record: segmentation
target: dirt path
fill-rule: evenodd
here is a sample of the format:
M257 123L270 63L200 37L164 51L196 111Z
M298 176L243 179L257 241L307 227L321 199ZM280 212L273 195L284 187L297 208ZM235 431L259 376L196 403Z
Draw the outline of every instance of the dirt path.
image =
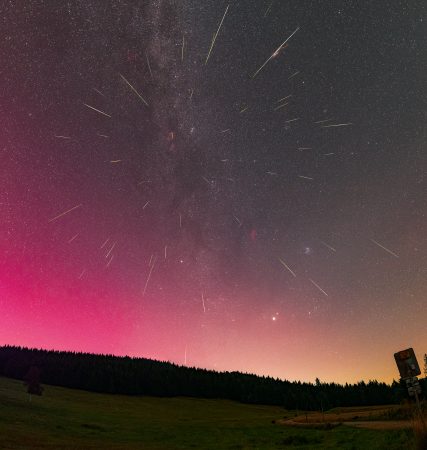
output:
M399 421L365 421L343 422L343 425L350 426L358 428L366 428L380 430L392 430L409 428L412 426L411 421L403 420Z
M299 428L326 429L334 428L338 426L343 425L359 428L365 428L379 430L393 430L410 428L412 426L412 422L408 420L400 420L378 421L375 420L371 421L351 421L327 422L329 421L321 422L298 422L291 420L279 420L277 423L287 426Z
M343 425L359 428L364 428L378 430L394 430L411 428L413 426L412 421L408 419L402 420L385 420L392 412L396 413L401 407L398 405L385 405L381 406L361 407L340 407L332 409L324 413L316 412L309 412L303 413L291 419L286 419L278 420L277 423L287 426L301 428L324 429L330 429L338 426Z

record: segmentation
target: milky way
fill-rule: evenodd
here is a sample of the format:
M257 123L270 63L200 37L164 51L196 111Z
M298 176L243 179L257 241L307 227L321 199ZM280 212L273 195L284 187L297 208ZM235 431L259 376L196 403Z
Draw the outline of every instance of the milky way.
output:
M240 370L293 379L350 381L373 378L396 379L392 353L412 345L420 353L419 339L425 339L426 206L425 201L425 125L422 78L425 6L418 1L382 10L380 5L353 6L339 2L275 2L117 1L105 2L16 1L2 7L1 65L1 225L0 343L152 357L221 370Z

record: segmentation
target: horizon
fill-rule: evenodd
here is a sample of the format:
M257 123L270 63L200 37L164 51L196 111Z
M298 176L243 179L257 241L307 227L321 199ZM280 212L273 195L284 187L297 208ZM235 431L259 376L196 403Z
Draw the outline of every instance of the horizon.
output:
M427 225L425 162L426 135L423 74L425 24L420 1L385 8L379 3L355 5L335 1L305 4L299 0L280 2L234 1L112 0L110 7L95 1L43 3L31 0L6 4L2 18L4 38L0 43L0 55L4 63L0 80L0 151L2 155L0 205L0 343L149 358L222 371L233 370L291 380L319 380L355 383L372 379L390 383L399 376L393 354L413 346L419 359L426 353Z
M129 358L138 360L138 359L174 365L180 368L187 368L191 369L212 371L220 374L223 373L237 373L251 376L273 378L271 379L293 383L301 383L316 384L317 376L314 381L308 380L290 380L290 379L274 377L266 374L258 374L250 372L246 372L239 370L220 370L187 365L172 361L149 358L142 356L119 355L106 353L96 353L84 351L64 350L30 347L25 347L8 344L0 345L0 348L8 347L9 348L16 348L23 350L59 353L70 353L76 355L105 356L116 358ZM363 380L359 380L358 382L350 383L339 383L333 380L327 381L319 379L320 383L324 383L329 384L334 383L339 385L364 383L377 382L383 382L390 385L394 382L399 382L399 379L393 379L391 383L375 379Z
M86 351L51 348L21 346L13 344L0 344L0 348L8 347L11 348L17 348L23 350L60 353L64 353L81 354L95 356L104 356L122 358L141 359L164 363L172 364L183 368L187 368L213 371L219 373L231 373L236 372L247 375L251 375L259 377L267 377L293 383L299 383L297 382L315 384L317 378L322 383L333 383L342 385L349 384L357 384L363 382L367 383L372 382L383 382L390 385L394 382L399 382L400 377L394 378L389 382L373 378L366 380L360 380L352 382L345 381L343 382L339 382L335 380L325 380L315 377L314 380L308 379L289 379L280 377L276 377L268 374L249 372L240 370L226 369L219 369L195 366L175 361L150 358L143 356L134 356L126 354L97 353Z

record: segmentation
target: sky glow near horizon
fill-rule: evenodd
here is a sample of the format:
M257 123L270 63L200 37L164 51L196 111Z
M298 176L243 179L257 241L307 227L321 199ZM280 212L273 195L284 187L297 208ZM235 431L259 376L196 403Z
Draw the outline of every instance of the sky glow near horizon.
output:
M66 2L15 1L2 6L0 134L0 212L0 344L147 357L216 370L237 370L292 380L352 382L373 379L388 381L399 378L392 353L413 346L421 364L427 338L426 283L427 258L425 85L423 79L426 6L421 2L401 2L384 10L379 3L353 7L349 2L273 1L152 1Z

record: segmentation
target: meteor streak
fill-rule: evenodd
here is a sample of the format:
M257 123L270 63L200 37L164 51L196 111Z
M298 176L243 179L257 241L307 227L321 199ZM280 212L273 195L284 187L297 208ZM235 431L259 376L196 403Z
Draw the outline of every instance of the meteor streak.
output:
M119 73L120 76L123 80L131 89L143 102L146 106L149 106L147 102L139 93L131 84L123 75Z
M145 285L143 291L142 295L144 298L146 291L146 290L148 286L149 281L151 277L151 275L155 265L157 257L153 259L154 260L149 272Z
M207 56L205 61L205 65L206 65L209 59L214 46L216 40L219 32L223 23L225 17L228 11L230 5L229 4L226 8L225 12L220 23L216 33L214 34L210 48Z
M148 68L150 73L151 78L153 78L153 76L150 64L149 59L147 54L145 54Z
M329 249L334 252L336 252L336 249L329 245L325 242L324 241L320 241L321 243Z
M321 292L326 296L328 296L328 295L316 282L311 279L308 280Z
M82 206L82 204L80 204L76 206L56 216L48 221L48 223L52 222L63 216L76 209Z
M274 109L274 111L276 111L288 105L288 103L283 103L281 104Z
M117 242L114 242L112 246L108 252L105 257L108 258L112 251L116 245Z
M390 250L376 241L372 239L369 240L390 254L397 258L399 258L399 256L395 253Z
M296 277L296 275L284 261L280 258L278 258L280 263L295 277Z
M184 59L184 55L185 41L185 36L183 35L182 41L181 56L181 61L185 60Z
M336 124L324 125L320 128L326 128L337 127L348 126L353 124L351 123L342 123L340 124Z
M111 115L108 114L92 106L85 103L83 103L85 106L105 116L111 118Z
M298 31L300 27L297 27L291 35L276 49L273 53L261 66L251 77L253 79L257 76L260 71L267 65L269 61L275 57L294 34Z

